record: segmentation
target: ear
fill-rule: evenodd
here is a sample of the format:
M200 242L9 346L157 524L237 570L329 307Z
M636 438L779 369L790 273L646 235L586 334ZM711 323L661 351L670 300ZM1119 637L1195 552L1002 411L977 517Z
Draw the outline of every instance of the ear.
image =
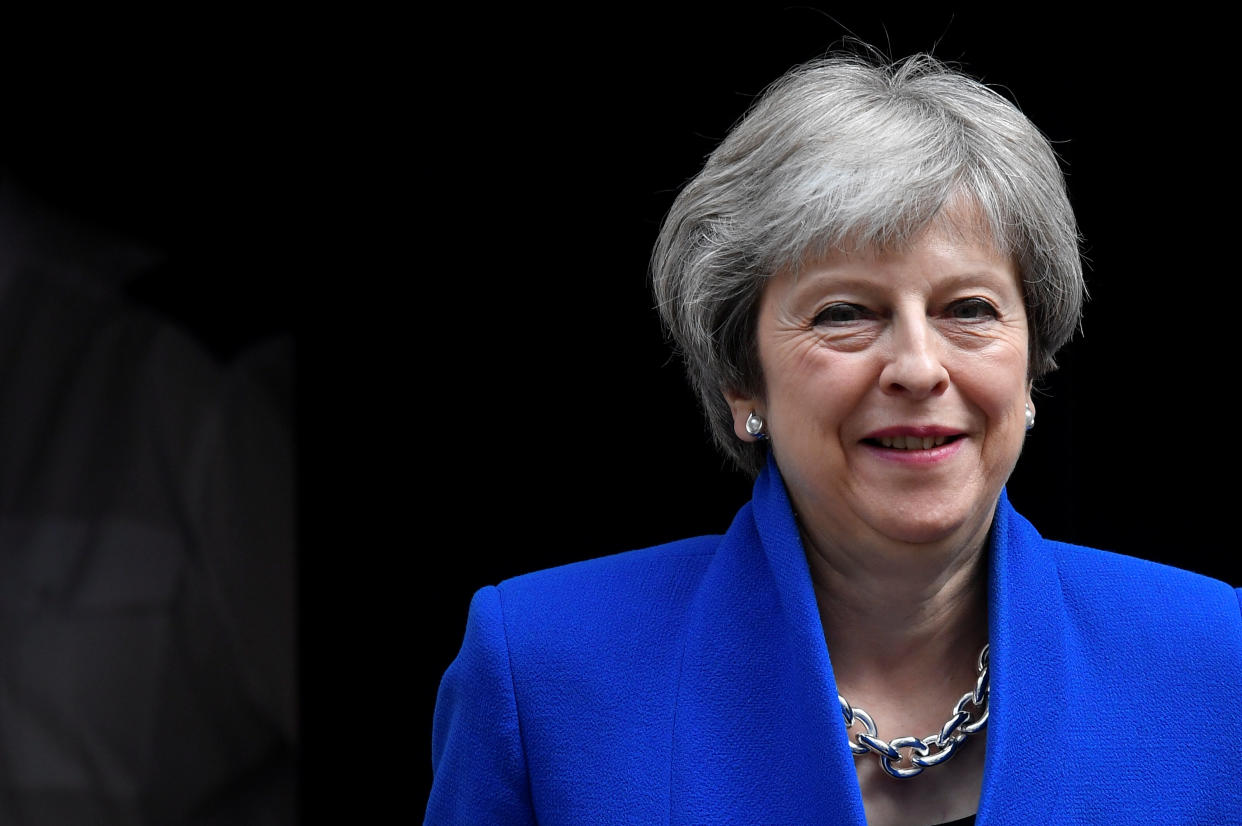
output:
M1035 412L1035 405L1033 401L1033 380L1028 382L1026 398L1026 406L1030 408L1033 413Z
M731 411L735 435L744 442L753 442L757 441L756 437L750 434L746 428L746 421L751 413L755 412L762 416L763 412L759 400L751 396L740 394L726 389L723 394L729 406Z

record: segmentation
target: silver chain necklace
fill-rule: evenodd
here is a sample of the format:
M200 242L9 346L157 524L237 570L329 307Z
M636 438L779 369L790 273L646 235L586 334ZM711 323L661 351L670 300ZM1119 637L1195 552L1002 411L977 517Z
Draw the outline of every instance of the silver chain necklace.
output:
M877 753L882 768L894 778L908 778L918 775L926 768L948 761L965 740L985 727L988 719L989 695L990 690L988 664L989 645L985 643L979 654L977 668L978 674L974 689L961 696L949 718L939 732L921 739L911 736L899 737L887 742L879 738L877 728L871 716L861 708L852 707L843 696L838 695L847 730L847 742L855 757L869 753ZM910 768L899 768L893 764L904 759L900 749L909 749ZM854 735L854 739L850 740L848 730L856 721L861 722L865 730ZM973 711L965 710L968 705L973 706Z

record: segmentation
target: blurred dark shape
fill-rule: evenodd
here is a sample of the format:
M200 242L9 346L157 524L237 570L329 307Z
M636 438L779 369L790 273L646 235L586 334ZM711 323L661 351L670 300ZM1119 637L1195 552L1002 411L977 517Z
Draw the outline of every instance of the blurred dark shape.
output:
M296 819L298 736L296 668L293 455L289 385L293 353L286 338L251 349L224 366L178 327L123 298L124 281L157 264L157 258L136 246L72 226L59 214L25 201L0 172L0 824L290 824Z

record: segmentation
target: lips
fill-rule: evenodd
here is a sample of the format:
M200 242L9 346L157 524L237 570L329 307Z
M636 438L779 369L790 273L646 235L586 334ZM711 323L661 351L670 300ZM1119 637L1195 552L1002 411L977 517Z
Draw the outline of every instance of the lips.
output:
M961 431L938 426L918 426L916 427L892 427L876 431L863 438L864 443L888 449L908 451L919 450L929 450L955 441L964 435Z
M895 437L882 437L876 440L880 446L893 449L908 450L929 449L933 447L945 444L951 437L943 436L929 437L907 436L897 436Z

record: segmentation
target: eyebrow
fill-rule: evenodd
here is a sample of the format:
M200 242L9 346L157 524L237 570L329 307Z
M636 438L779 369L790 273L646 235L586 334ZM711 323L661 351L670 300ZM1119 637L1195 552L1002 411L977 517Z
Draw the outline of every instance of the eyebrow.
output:
M839 273L830 268L818 268L813 272L803 272L795 275L791 295L796 297L824 282L834 290L846 292L871 293L884 287L885 282L869 277L862 277L846 273ZM953 289L1006 279L1007 273L987 265L979 267L973 267L944 276L937 281L937 289ZM1021 287L1016 272L1014 285L1020 293Z

